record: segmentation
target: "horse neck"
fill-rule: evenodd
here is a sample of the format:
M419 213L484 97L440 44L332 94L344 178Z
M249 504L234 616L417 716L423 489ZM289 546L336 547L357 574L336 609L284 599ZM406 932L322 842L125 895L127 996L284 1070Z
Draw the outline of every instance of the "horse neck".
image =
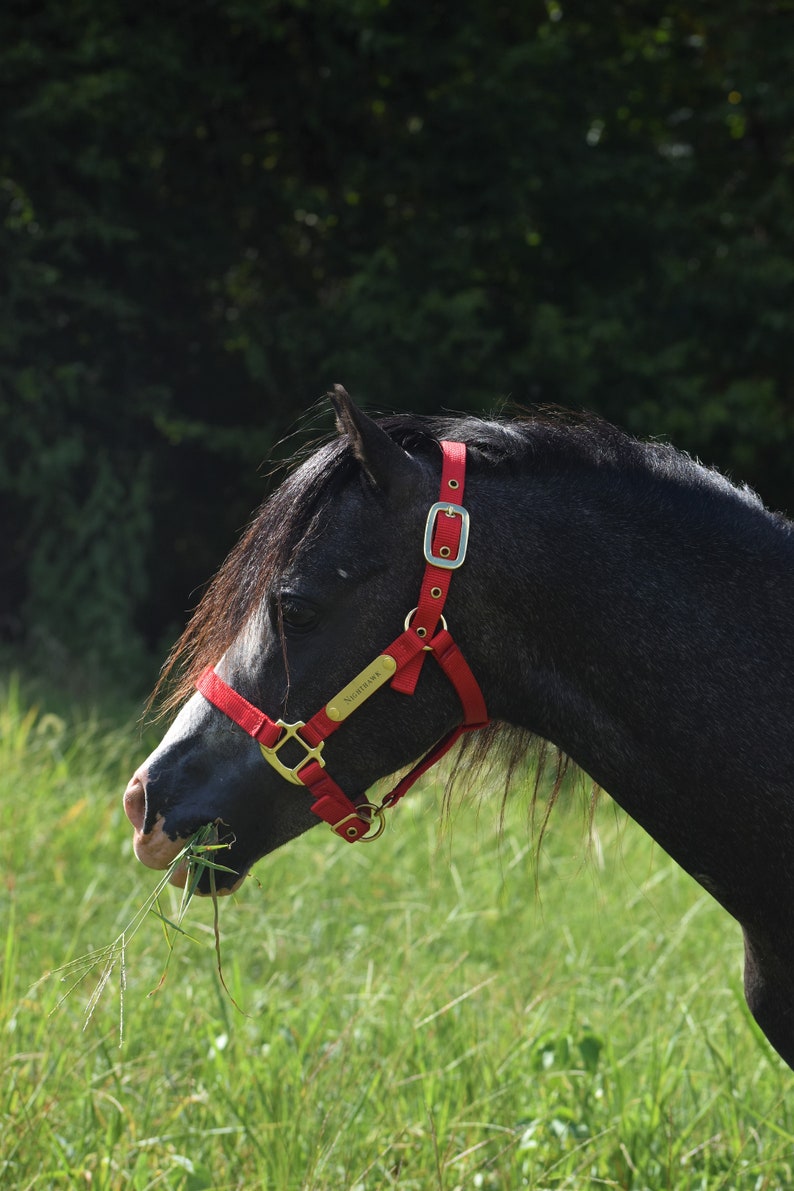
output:
M479 562L479 621L489 629L472 642L492 715L527 728L558 745L630 812L675 858L738 915L741 900L726 889L781 842L794 847L794 819L787 800L794 773L794 658L787 618L794 596L794 554L790 526L712 478L700 488L639 477L592 474L549 487L530 477L517 478L493 499ZM758 834L760 809L779 831L778 841Z

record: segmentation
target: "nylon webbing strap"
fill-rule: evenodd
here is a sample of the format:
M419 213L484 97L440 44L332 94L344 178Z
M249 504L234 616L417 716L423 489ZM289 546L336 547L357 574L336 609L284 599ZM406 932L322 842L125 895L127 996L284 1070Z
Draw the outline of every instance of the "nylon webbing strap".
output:
M411 627L423 638L431 637L439 623L450 587L453 570L427 560L416 611L411 621ZM444 440L440 443L443 460L438 505L446 503L450 506L462 506L465 485L466 451L465 444ZM431 557L441 561L445 555L454 560L459 554L462 524L460 516L439 510L432 528L432 542ZM392 681L392 688L405 694L414 694L426 654L421 652L411 664L405 667Z
M245 699L219 677L212 666L208 666L201 674L196 682L196 687L205 698L216 706L261 744L271 747L279 737L281 730L273 720Z

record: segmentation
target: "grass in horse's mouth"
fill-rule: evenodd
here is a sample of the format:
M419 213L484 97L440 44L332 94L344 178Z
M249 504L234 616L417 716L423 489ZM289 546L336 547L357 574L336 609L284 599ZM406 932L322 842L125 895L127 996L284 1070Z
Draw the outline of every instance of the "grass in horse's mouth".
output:
M220 947L218 896L215 883L215 872L235 872L215 859L216 853L227 847L229 843L219 841L218 821L202 826L187 840L144 902L112 943L89 952L43 975L36 985L52 976L58 976L62 982L69 982L69 987L56 1003L54 1013L87 976L99 969L99 977L86 1005L83 1028L87 1027L115 968L119 967L119 992L120 1002L119 1045L124 1041L124 993L126 986L126 947L151 914L162 922L168 952L160 979L149 995L156 993L165 982L177 934L199 943L182 925L188 908L202 878L206 872L214 907L214 944L221 983L233 1002L223 976ZM183 866L187 871L176 916L170 918L163 911L159 900L175 874Z

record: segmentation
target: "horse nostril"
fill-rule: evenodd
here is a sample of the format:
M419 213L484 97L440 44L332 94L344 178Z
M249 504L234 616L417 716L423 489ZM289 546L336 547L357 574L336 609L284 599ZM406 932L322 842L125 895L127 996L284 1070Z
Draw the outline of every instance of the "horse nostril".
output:
M138 771L129 782L123 798L124 810L130 822L136 831L142 831L145 822L146 802L145 773Z

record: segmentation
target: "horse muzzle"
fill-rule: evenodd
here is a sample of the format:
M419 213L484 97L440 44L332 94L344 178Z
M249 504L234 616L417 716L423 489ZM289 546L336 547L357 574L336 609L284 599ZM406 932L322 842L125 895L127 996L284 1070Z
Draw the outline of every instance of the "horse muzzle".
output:
M134 774L125 791L123 798L124 811L133 828L133 849L137 859L149 868L162 871L172 866L193 833L189 831L171 836L165 831L165 819L162 813L156 813L151 824L147 793L148 770L145 764ZM247 868L240 873L217 872L211 884L206 873L201 874L195 892L201 895L208 895L214 891L219 895L226 895L237 890L247 872ZM169 877L169 883L183 889L189 876L189 865L185 860L175 866Z

